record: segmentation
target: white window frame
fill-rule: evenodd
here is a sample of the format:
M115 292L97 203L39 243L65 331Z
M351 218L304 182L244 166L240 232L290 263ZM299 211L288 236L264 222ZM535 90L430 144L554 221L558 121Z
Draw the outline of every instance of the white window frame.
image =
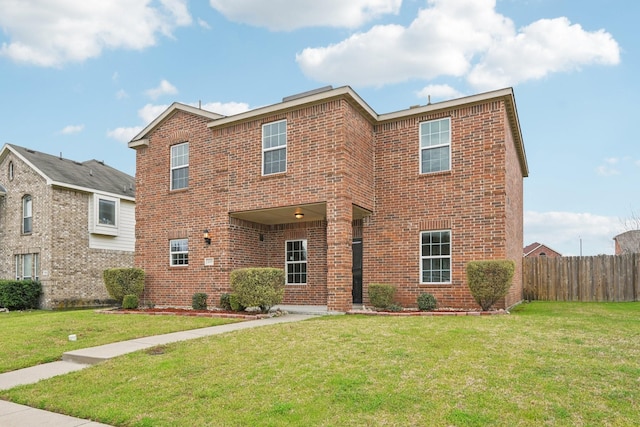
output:
M452 270L452 241L451 230L427 230L420 232L419 251L420 249L420 284L441 285L446 285L451 284ZM425 273L424 264L425 260L440 260L441 263L444 259L448 261L448 270L443 268L437 269L430 269L427 271L448 271L448 280L432 281L425 281L424 278ZM424 234L434 234L437 233L446 233L448 236L448 242L442 243L436 246L438 247L437 253L432 253L425 255L423 249L424 249L423 238ZM445 249L449 252L443 254L443 249ZM436 245L431 245L433 249Z
M169 258L170 266L175 267L189 266L188 260L188 256L189 252L188 247L188 239L183 238L181 239L173 239L169 240ZM174 243L181 246L175 249L174 251Z
M33 197L27 194L23 196L22 201L22 234L31 234L33 231ZM27 219L29 219L29 228L27 231L26 223Z
M285 241L285 265L286 285L306 285L308 278L308 247L306 239L294 239ZM300 282L290 281L290 275L297 275L301 277L303 276L305 280ZM290 242L291 244L298 243L302 244L300 250L293 249L290 253L289 248ZM300 257L296 257L296 252L303 255ZM295 270L298 265L300 267L298 272ZM290 267L295 271L289 271Z
M425 174L449 171L451 170L451 121L450 117L426 121L420 123L419 132L419 168L420 174ZM423 153L427 151L433 151L443 149L442 148L447 147L448 151L448 163L445 168L425 171L423 163ZM447 132L441 131L425 133L425 127L433 125L432 124L446 122L447 124ZM446 141L442 143L443 136L446 136Z
M15 276L16 280L30 280L39 281L39 275L38 273L39 269L39 253L30 253L28 254L19 254L15 255L15 270L16 274ZM31 260L31 266L29 274L26 274L25 267L26 265L24 260L28 258L32 259Z
M177 144L170 147L170 190L178 190L188 188L189 182L189 145L188 141L183 143ZM178 171L186 168L186 185L176 188L174 185L174 172ZM186 155L177 153L178 149L186 146ZM186 156L186 163L178 162L179 159L183 161Z
M261 168L263 176L273 175L275 174L286 173L287 167L287 120L283 119L278 121L262 124L262 166ZM265 161L267 154L280 150L284 150L285 159L284 160L284 170L280 170L273 172L266 172L266 167L267 163ZM276 131L278 132L271 132L271 129L275 127L280 127L284 122L284 132ZM278 140L277 145L271 145L274 139ZM283 135L284 143L282 143L281 138Z
M119 227L120 215L120 198L112 197L100 194L93 194L93 202L92 215L90 219L90 229L92 233L113 236L117 236ZM102 223L100 216L100 202L103 201L113 203L114 207L114 224Z

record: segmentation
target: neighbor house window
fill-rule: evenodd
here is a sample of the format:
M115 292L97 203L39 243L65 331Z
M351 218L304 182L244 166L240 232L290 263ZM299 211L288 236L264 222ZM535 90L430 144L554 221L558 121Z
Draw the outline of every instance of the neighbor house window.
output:
M99 198L98 201L98 224L116 226L116 201L114 200Z
M182 143L171 147L171 191L188 187L189 157L189 143Z
M286 262L287 284L307 284L307 240L293 240L286 242Z
M26 234L32 232L33 213L32 206L32 197L29 195L25 195L22 200L22 219L23 217L22 226L22 232Z
M181 266L188 265L188 239L175 239L170 241L170 266Z
M13 162L10 161L8 165L8 177L9 181L12 181L14 178L14 166Z
M441 119L420 123L420 153L421 173L429 173L450 170L451 141L450 118Z
M420 270L421 278L421 283L451 283L451 240L450 231L446 230L442 231L430 231L421 233L421 266Z
M39 271L39 257L37 253L31 254L20 254L15 256L15 262L16 280L39 280L38 269Z
M287 171L286 170L287 146L286 119L281 121L265 124L263 125L262 130L263 169L263 176Z

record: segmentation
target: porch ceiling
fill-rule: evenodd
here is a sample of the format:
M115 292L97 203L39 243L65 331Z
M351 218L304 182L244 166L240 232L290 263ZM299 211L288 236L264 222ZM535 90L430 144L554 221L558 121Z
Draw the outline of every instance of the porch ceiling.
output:
M230 213L231 217L262 224L272 225L299 222L318 221L326 220L326 203L322 203L306 204L289 206L276 208L260 209L249 211L234 212ZM354 205L353 208L353 219L361 219L371 214L369 211ZM295 215L296 211L304 215L301 219L296 219Z

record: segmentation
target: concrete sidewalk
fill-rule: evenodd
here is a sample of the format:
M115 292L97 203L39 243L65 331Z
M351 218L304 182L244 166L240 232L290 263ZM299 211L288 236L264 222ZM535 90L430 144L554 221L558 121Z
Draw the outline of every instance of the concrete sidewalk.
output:
M106 360L132 352L165 344L251 328L282 323L301 321L327 312L320 309L313 311L299 309L298 313L305 312L305 314L295 314L295 309L289 308L289 314L282 316L240 322L217 326L147 337L66 352L62 357L62 361L54 362L0 374L0 390L6 390L19 385L36 383L41 380L83 369ZM40 410L0 400L0 425L4 427L23 426L89 426L93 427L106 425Z

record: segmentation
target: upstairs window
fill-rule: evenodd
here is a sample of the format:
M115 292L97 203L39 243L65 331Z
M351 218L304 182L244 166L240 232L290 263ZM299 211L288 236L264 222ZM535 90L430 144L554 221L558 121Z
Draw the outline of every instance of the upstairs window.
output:
M188 239L175 239L170 241L170 266L188 266Z
M420 123L420 153L421 173L423 174L450 170L451 141L450 118L441 119Z
M116 200L100 198L98 200L98 224L105 225L116 226Z
M263 125L262 129L263 175L268 175L277 173L286 172L287 143L286 120L265 124Z
M298 285L307 283L307 240L294 240L286 242L286 262L287 284L293 284Z
M33 213L32 208L32 197L29 195L25 195L22 200L22 230L23 234L27 234L32 232Z
M444 230L442 231L430 231L421 233L421 283L438 284L446 284L451 283L451 240L450 231Z
M188 143L182 143L171 147L171 190L176 190L189 187L188 186L189 156L189 147Z

